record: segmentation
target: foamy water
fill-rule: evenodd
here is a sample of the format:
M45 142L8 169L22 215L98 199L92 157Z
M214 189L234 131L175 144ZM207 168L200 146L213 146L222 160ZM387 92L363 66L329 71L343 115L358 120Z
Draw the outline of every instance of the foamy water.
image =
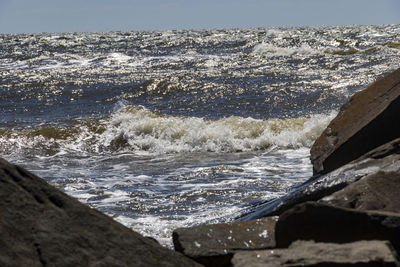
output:
M4 152L11 154L18 154L28 152L35 148L42 151L41 156L51 156L70 153L79 153L83 155L91 153L101 154L119 152L134 153L138 155L154 156L173 153L211 152L220 153L254 152L267 150L271 148L282 149L289 148L293 149L309 147L335 115L335 111L328 115L319 114L306 117L283 119L271 119L265 120L233 116L216 120L207 120L203 118L163 115L151 111L142 106L128 106L118 103L119 109L115 110L110 116L90 121L77 121L71 126L40 126L32 129L10 130L3 130L0 140L0 146ZM36 150L33 154L38 155Z
M309 148L346 100L380 76L398 67L400 63L400 28L397 24L382 26L254 29L183 31L40 34L34 35L0 35L0 156L22 165L73 197L102 211L142 234L155 237L164 245L171 247L172 229L212 222L230 221L256 204L281 196L311 176L312 170L309 160Z

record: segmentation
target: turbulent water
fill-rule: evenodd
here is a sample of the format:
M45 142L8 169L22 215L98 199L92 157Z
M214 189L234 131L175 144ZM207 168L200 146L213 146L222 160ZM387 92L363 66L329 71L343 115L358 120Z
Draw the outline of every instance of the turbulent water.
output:
M210 30L194 31L174 31L0 35L0 156L12 162L20 164L81 201L104 212L131 228L147 236L153 236L166 246L171 246L170 236L173 229L208 222L230 221L255 205L285 194L294 186L311 176L312 170L309 160L309 147L347 99L382 75L400 67L400 25L381 26Z

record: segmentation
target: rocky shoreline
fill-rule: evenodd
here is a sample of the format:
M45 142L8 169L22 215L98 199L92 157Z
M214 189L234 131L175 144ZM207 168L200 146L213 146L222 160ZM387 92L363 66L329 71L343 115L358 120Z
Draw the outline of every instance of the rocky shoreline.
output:
M0 266L220 266L400 266L400 68L375 82L368 88L354 95L341 109L339 113L317 140L311 150L311 159L315 175L285 196L254 208L251 212L242 216L235 222L176 229L173 234L175 252L165 248L150 238L145 237L125 227L99 212L84 205L49 185L45 181L22 168L0 159Z
M311 150L311 159L314 170L314 176L285 196L259 206L250 213L238 218L238 222L224 225L227 229L232 228L239 229L239 225L244 224L240 231L234 231L224 234L219 229L224 228L220 225L199 226L187 229L177 229L174 233L174 244L176 250L207 266L399 266L400 244L400 92L400 68L375 82L368 88L354 95L341 109L337 116L316 141ZM253 234L254 225L261 217L265 227ZM206 237L210 231L221 241L216 245L211 241L214 237ZM193 243L202 248L194 250Z

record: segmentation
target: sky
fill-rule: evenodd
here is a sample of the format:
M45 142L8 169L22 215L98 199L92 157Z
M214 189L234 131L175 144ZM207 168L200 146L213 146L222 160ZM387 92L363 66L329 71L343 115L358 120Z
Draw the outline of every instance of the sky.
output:
M100 0L0 0L0 33L30 33L53 32L95 32L118 31L193 29L240 28L271 27L325 26L340 25L359 25L400 24L400 0Z

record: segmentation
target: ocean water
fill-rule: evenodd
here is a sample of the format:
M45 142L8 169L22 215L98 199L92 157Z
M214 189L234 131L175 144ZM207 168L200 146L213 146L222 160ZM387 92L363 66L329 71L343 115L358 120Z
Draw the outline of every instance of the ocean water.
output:
M313 175L308 153L311 145L349 97L383 75L400 67L400 25L369 26L245 29L86 33L0 35L0 157L21 165L80 201L105 213L141 234L154 237L163 245L170 247L172 229L206 223L231 221L256 205L283 195Z

